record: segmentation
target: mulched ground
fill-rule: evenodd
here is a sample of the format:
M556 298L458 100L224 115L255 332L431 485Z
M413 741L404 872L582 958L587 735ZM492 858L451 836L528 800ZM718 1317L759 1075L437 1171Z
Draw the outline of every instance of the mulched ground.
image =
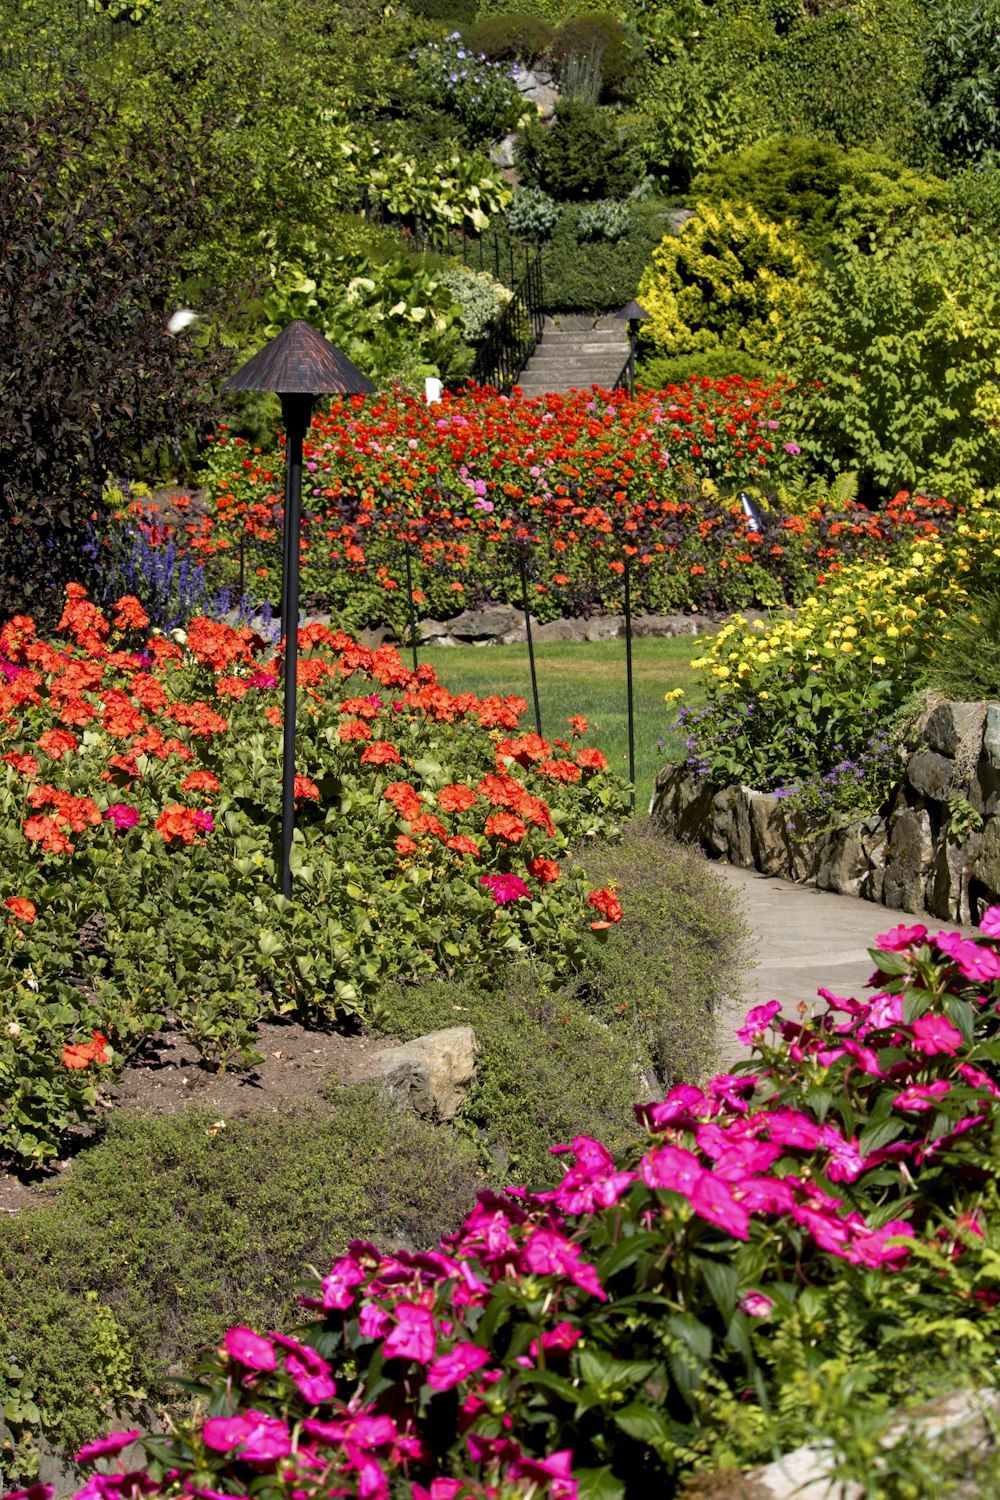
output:
M331 1084L346 1086L360 1082L370 1075L371 1058L398 1044L394 1039L311 1030L291 1020L276 1020L259 1026L256 1049L264 1058L254 1069L216 1073L200 1061L194 1047L176 1034L161 1034L150 1039L142 1053L103 1094L104 1109L130 1109L146 1115L169 1115L192 1105L213 1112L221 1121L259 1110L277 1111L298 1104L319 1102ZM49 1189L56 1175L71 1168L75 1152L86 1148L90 1133L81 1130L70 1143L69 1153L45 1172L27 1176L0 1169L0 1214L10 1215L50 1197Z

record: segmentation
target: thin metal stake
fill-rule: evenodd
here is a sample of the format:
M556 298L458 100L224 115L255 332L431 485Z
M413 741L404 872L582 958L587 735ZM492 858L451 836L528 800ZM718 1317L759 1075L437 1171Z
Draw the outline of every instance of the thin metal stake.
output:
M542 733L541 724L539 696L528 601L526 565L522 558L520 565L520 572L525 623L529 660L536 731L540 737Z
M630 559L627 553L624 560L624 601L626 654L629 778L631 783L630 808L634 813L635 807L635 757L634 734L634 702L633 679L631 589L630 578Z
M241 605L245 595L245 544L246 524L244 516L243 527L241 531L239 547L239 589Z
M292 900L292 882L290 860L295 821L294 798L299 598L299 548L301 525L301 492L303 441L309 423L313 400L312 396L282 395L282 410L286 436L286 471L283 552L282 625L285 638L282 775L281 874L281 894Z
M409 612L410 635L414 673L418 669L417 646L417 636L411 565L411 553L409 543L405 550L406 572Z

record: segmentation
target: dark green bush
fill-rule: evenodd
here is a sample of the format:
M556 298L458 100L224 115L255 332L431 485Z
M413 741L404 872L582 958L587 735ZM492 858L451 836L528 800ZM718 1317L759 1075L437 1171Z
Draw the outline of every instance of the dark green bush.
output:
M423 19L453 23L458 26L470 25L476 20L477 8L476 0L408 0L408 7L412 15Z
M570 18L557 27L551 46L551 56L556 69L562 74L571 58L599 58L603 91L614 98L627 97L642 53L632 44L620 19L615 14L595 12Z
M548 57L555 34L553 27L539 17L519 12L506 12L481 18L465 32L465 39L470 48L492 60L503 61L519 61L529 65Z
M951 616L942 632L929 668L929 684L952 701L969 702L1000 699L1000 592L994 591L971 599L967 607Z
M539 186L558 201L624 198L639 183L643 172L643 163L634 143L621 133L614 112L599 108L581 99L563 98L557 103L555 123L547 128L538 123L531 124L523 133L517 147L516 160L521 179L525 184Z
M925 96L925 129L934 146L958 165L994 153L1000 146L1000 0L961 0L935 8L934 25L925 47L923 85Z
M147 444L179 439L221 379L220 348L190 334L172 338L166 325L177 300L185 247L205 231L212 213L202 130L175 116L161 140L148 131L131 132L119 148L111 144L121 123L79 91L39 116L11 106L0 114L0 365L0 596L5 612L35 612L45 621L57 583L80 575L83 529L107 472L122 473ZM226 289L217 285L201 308L221 307Z
M112 1419L111 1403L142 1391L161 1401L163 1376L170 1367L186 1365L235 1322L270 1328L295 1319L291 1290L310 1262L322 1268L353 1236L423 1247L457 1226L478 1190L471 1148L457 1136L394 1109L378 1090L370 1086L340 1095L331 1108L250 1114L221 1125L211 1114L195 1111L158 1119L123 1113L59 1182L56 1201L0 1223L0 1411L14 1390L7 1364L15 1361L42 1414L41 1427L49 1441L71 1450Z

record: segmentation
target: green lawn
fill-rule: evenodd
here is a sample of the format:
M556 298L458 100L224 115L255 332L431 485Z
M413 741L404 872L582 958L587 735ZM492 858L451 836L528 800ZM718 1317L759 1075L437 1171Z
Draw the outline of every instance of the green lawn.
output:
M591 724L590 742L598 745L622 774L628 774L625 641L621 639L595 643L555 643L536 646L542 733L548 738L568 736L566 721L569 715L583 713ZM665 705L663 694L679 686L685 689L684 703L700 707L706 699L688 663L703 651L703 638L687 636L674 638L644 638L633 642L637 808L644 810L651 796L654 778L665 759L678 759L681 737L667 732L667 721L676 705ZM454 692L520 694L528 703L527 727L533 718L527 645L422 648L419 659L433 665L442 684Z

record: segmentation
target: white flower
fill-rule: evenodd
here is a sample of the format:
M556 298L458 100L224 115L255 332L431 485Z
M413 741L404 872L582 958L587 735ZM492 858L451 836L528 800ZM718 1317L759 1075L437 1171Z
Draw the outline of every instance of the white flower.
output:
M191 309L182 308L177 310L168 318L167 329L171 335L177 335L197 319L199 315Z

